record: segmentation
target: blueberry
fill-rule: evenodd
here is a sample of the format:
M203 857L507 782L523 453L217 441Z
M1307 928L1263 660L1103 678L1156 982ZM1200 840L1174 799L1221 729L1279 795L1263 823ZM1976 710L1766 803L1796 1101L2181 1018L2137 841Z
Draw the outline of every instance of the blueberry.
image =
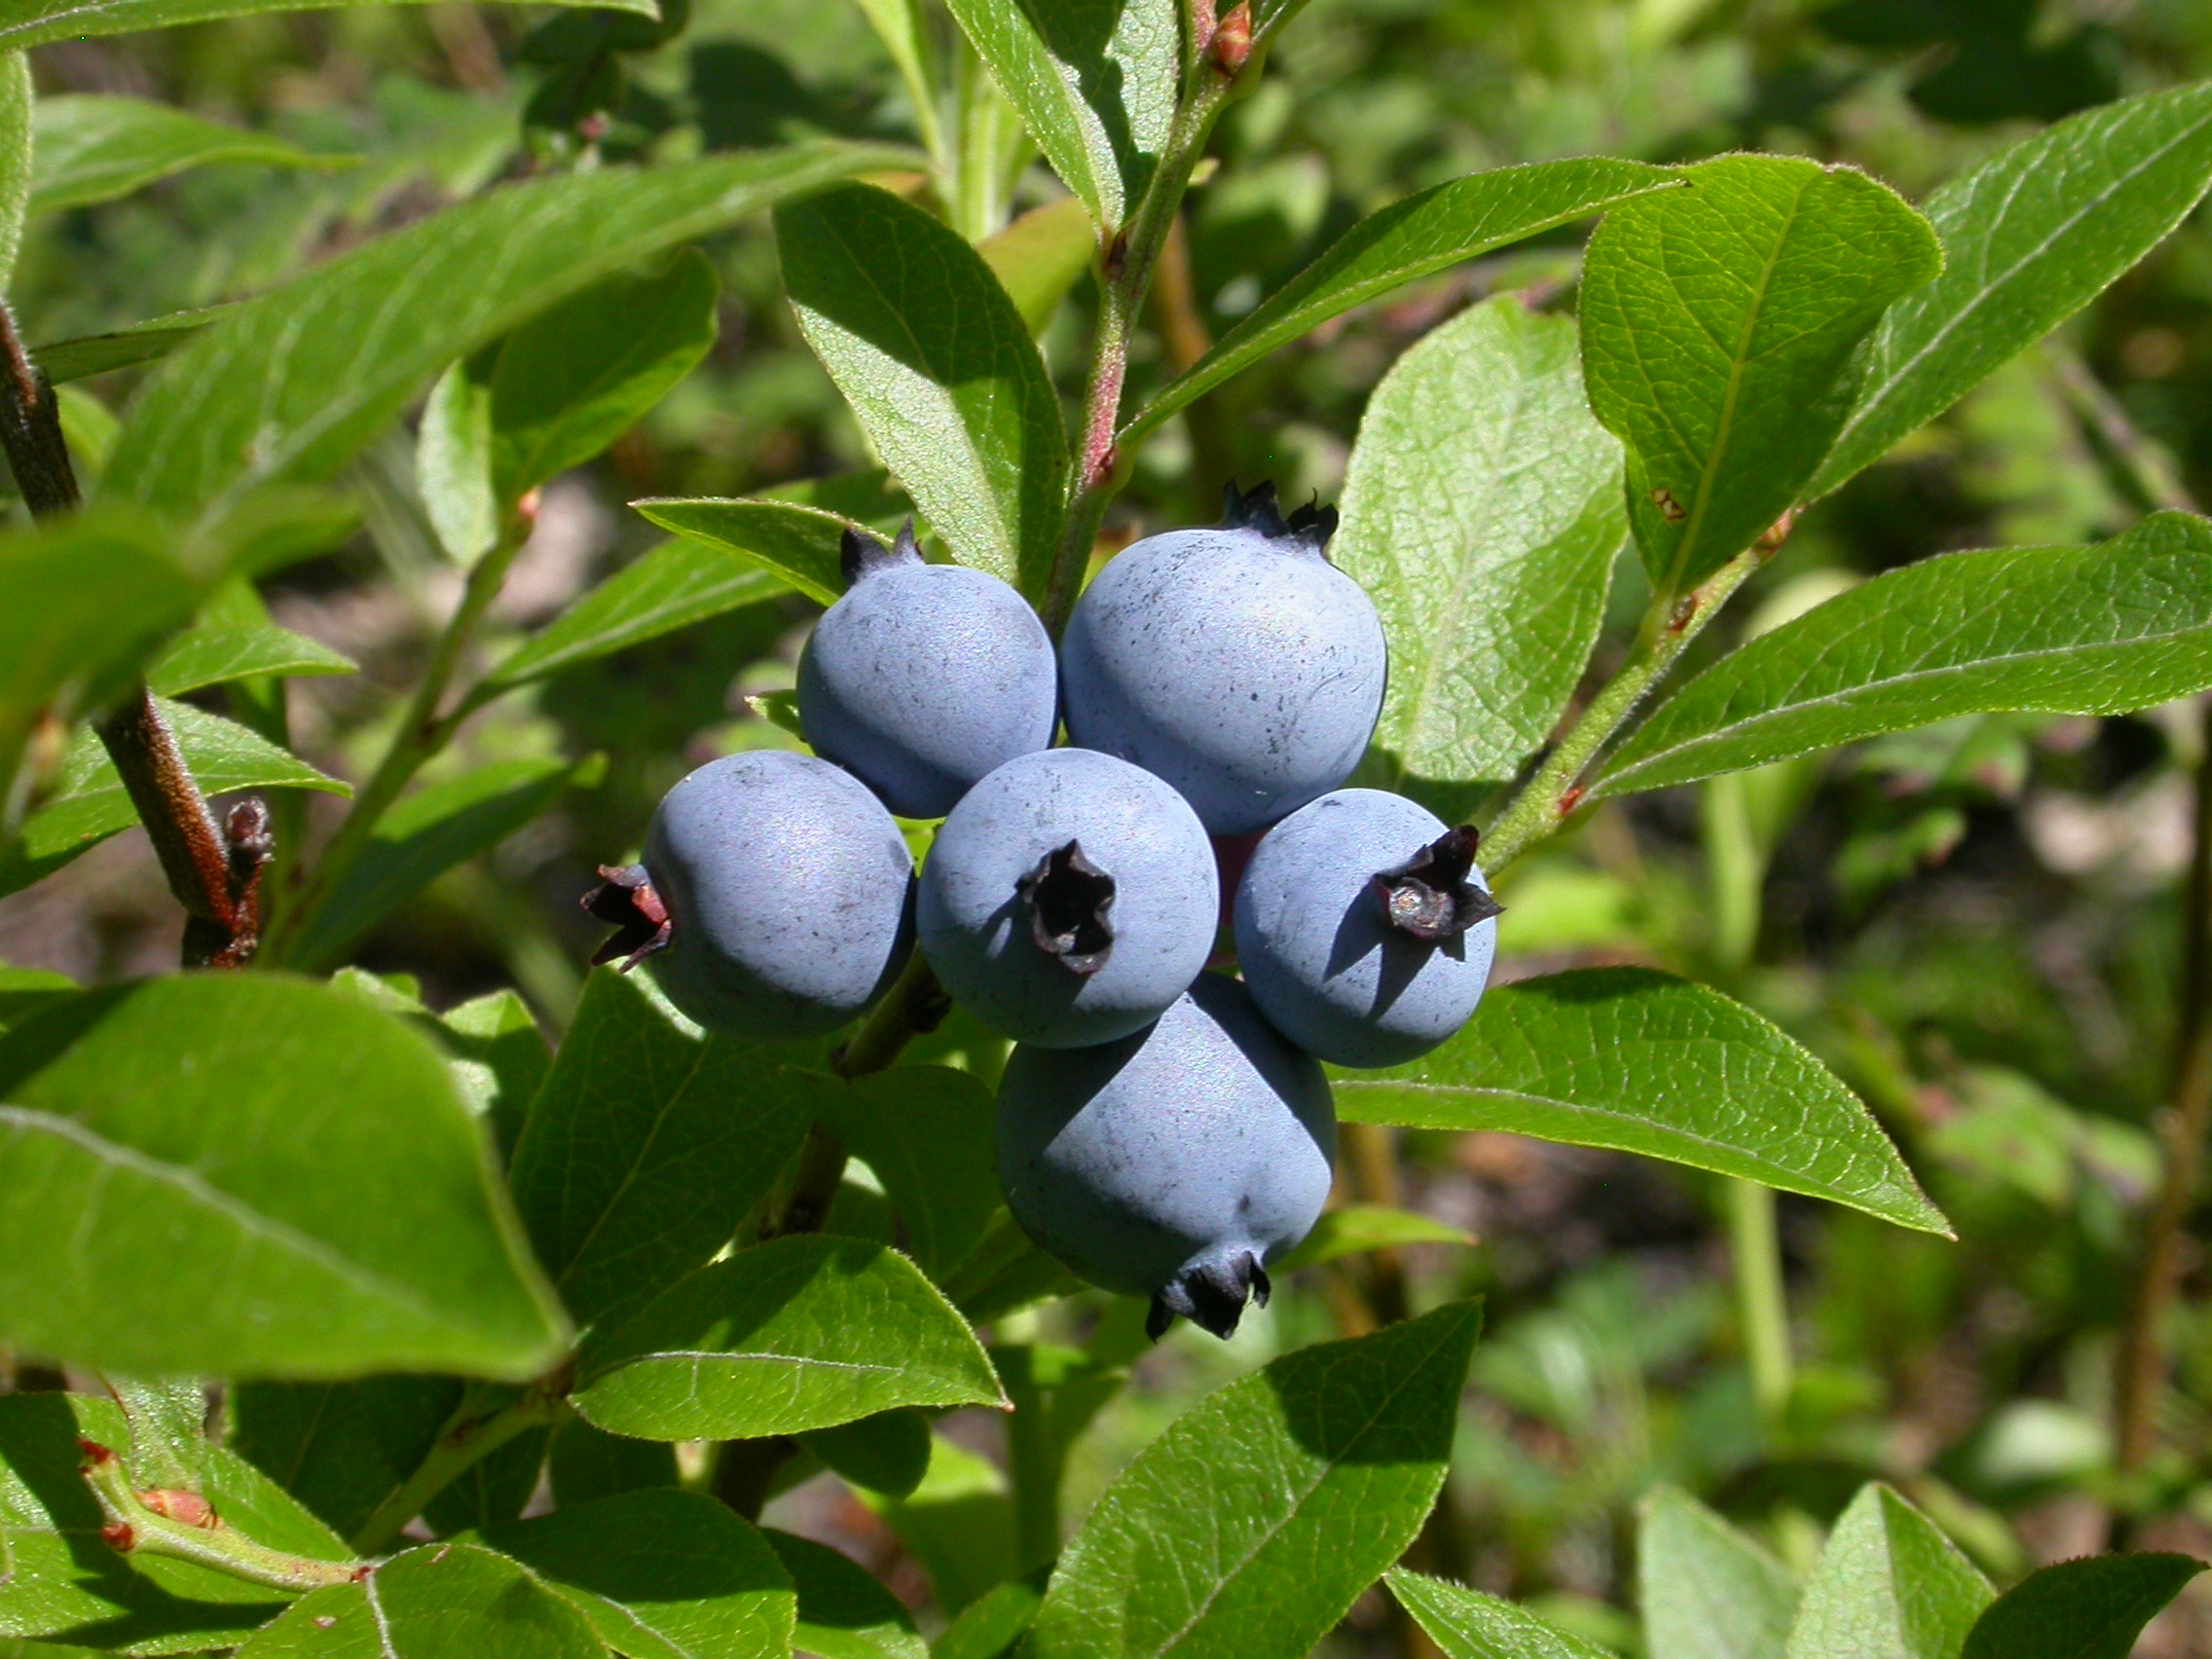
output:
M1249 1293L1265 1304L1271 1289L1265 1266L1307 1235L1329 1194L1336 1129L1330 1089L1317 1062L1286 1043L1261 1016L1241 983L1205 974L1155 1024L1118 1042L1072 1051L1016 1047L999 1088L996 1137L999 1175L1012 1213L1038 1245L1085 1279L1111 1291L1151 1298L1154 1337L1178 1313L1223 1338L1234 1332Z
M1003 762L1051 744L1056 718L1056 667L1051 642L1036 613L1011 586L982 571L923 563L908 521L892 548L854 531L845 533L844 559L848 590L820 619L800 659L796 690L801 724L815 751L860 777L900 815L916 818L943 817L972 785Z
M1056 1048L1102 1043L1127 1035L1160 1016L1202 971L1218 924L1219 891L1211 846L1188 804L1160 779L1124 761L1085 749L1056 749L1025 755L998 768L967 793L942 825L924 866L918 907L920 946L946 990L984 1024L1018 1041Z
M732 756L694 770L671 790L654 814L641 866L601 870L608 882L585 901L588 910L622 929L593 960L656 953L654 977L678 1009L708 1030L756 1040L800 1040L830 1032L864 1011L899 973L911 946L912 858L889 812L857 779L824 760L794 753L766 751Z
M1289 1040L1331 1063L1362 1067L1391 1066L1429 1051L1458 1030L1479 1003L1493 963L1497 908L1473 862L1475 839L1472 829L1452 830L1409 798L1354 788L1327 794L1299 810L1267 833L1251 857L1234 898L1233 923L1239 966L1261 1010Z
M1364 754L1382 704L1387 649L1374 607L1360 587L1322 557L1336 514L1303 507L1286 524L1275 509L1272 485L1244 497L1231 490L1229 514L1221 528L1173 532L1137 542L1113 559L1078 601L1063 638L1060 675L1070 741L1119 756L1161 776L1186 795L1210 832L1230 836L1261 829L1346 781Z

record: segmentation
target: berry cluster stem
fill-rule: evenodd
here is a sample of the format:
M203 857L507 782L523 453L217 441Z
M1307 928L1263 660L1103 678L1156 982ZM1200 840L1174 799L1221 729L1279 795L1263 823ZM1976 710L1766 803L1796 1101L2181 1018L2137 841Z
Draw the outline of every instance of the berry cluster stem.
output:
M1779 535L1770 533L1680 598L1666 592L1654 597L1630 654L1614 677L1599 691L1533 776L1484 833L1482 867L1492 879L1515 859L1564 827L1585 794L1582 779L1600 753L1726 601L1779 545Z

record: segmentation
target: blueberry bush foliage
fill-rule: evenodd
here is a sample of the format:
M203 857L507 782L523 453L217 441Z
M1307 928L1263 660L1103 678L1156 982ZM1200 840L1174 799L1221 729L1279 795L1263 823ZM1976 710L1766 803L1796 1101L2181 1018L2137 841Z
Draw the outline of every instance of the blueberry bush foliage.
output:
M1890 88L1887 116L1972 134L1882 170L1816 158L1828 58L1773 68L1758 122L1662 129L1724 66L1693 5L1568 5L1482 93L1523 141L1449 142L1334 198L1281 132L1305 118L1346 165L1463 120L1421 91L1464 66L1464 42L1419 6L1374 24L1294 0L856 0L777 13L881 70L868 101L800 81L761 45L698 39L684 0L531 14L447 3L271 20L281 0L0 2L0 270L18 262L0 421L18 504L0 541L0 890L26 896L137 824L184 918L181 974L0 979L0 1654L912 1659L1292 1659L1330 1642L1464 1659L2014 1659L2124 1653L2199 1564L2148 1547L2036 1568L1965 1471L1873 1453L1792 1359L1777 1194L1853 1214L1829 1253L1910 1320L1954 1230L1888 1132L1935 1162L2014 1186L2013 1239L2086 1229L2102 1265L2037 1294L2104 1308L2116 1438L2092 1500L2121 1522L2182 1502L2203 1408L2165 1388L2207 1344L2174 1297L2212 1090L2206 806L2178 917L2180 1063L2162 1141L2072 1111L1989 1054L1940 1112L1879 1018L1819 1017L1755 972L1766 876L1843 751L1869 796L1835 866L1858 905L1950 853L2042 739L2212 688L2212 526L2081 350L2079 313L2159 260L2212 184L2212 85L2119 52L2111 26L2031 30L2025 6L1839 5L1822 25ZM1272 1357L1226 1372L1073 1500L1087 1429L1140 1400L1146 1308L1084 1288L1012 1218L991 1150L1003 1044L945 1001L919 954L859 1020L821 1041L703 1032L638 971L593 970L485 862L560 819L610 837L560 865L571 897L638 850L644 812L572 806L658 780L733 679L845 590L847 545L915 522L927 558L1001 577L1057 637L1094 571L1140 532L1206 520L1268 403L1306 414L1266 455L1286 480L1326 479L1342 514L1327 555L1373 601L1390 654L1381 717L1354 779L1472 826L1522 964L1440 1048L1384 1069L1332 1069L1341 1199L1288 1256ZM1469 1386L1599 1444L1615 1385L1547 1314L1483 1343L1478 1297L1408 1292L1404 1254L1466 1238L1398 1200L1392 1147L1496 1147L1498 1133L1677 1165L1726 1219L1744 1364L1680 1413L1734 1424L1738 1473L1619 1451L1634 1619L1587 1595L1509 1599L1471 1587L1470 1512L1535 1548L1534 1466L1469 1426ZM144 30L272 77L288 25L354 43L435 38L468 93L387 76L370 140L333 117L253 129L123 91L67 91L69 58ZM356 664L273 617L270 596L335 585L369 547L438 620L339 742L317 692ZM1868 580L1788 562L1851 516L1971 517L1896 480L1960 444L2074 500L2012 512L1997 546L1926 533ZM546 608L520 592L566 478L589 464L626 480L634 559ZM438 891L502 940L506 985L432 1008L387 941ZM825 1470L900 1548L887 1577L778 1522L777 1502ZM636 435L647 419L758 452L781 408L816 435L776 461L656 465ZM1637 887L1683 913L1684 949L1604 951L1604 908ZM715 745L801 747L786 667ZM1647 806L1702 851L1705 886L1621 848ZM1351 395L1313 366L1346 337L1377 358ZM1311 459L1348 396L1357 434L1332 464ZM2181 313L2130 338L2142 363L2183 338ZM120 321L98 297L133 284L166 304ZM483 743L539 718L589 741ZM2053 1480L2051 1401L2022 1480ZM2119 1209L2065 1198L2123 1165ZM1677 1308L1625 1313L1657 1354ZM1609 1480L1602 1449L1547 1486Z

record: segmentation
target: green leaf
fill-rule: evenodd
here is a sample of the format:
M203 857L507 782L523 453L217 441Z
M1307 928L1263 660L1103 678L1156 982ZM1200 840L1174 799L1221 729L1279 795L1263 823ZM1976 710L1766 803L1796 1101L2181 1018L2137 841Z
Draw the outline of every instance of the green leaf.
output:
M74 994L80 987L62 974L0 964L0 1031L18 1023L32 1014Z
M931 1459L931 1434L926 1419L916 1411L903 1409L874 1415L831 1427L807 1431L797 1437L801 1445L847 1483L894 1497L904 1497L913 1493L924 1477Z
M1967 1638L1959 1659L2127 1659L2144 1626L2206 1567L2202 1562L2175 1553L2146 1553L2102 1556L2065 1562L2033 1572L1982 1611Z
M33 117L35 147L29 211L41 212L109 201L192 167L223 163L302 167L352 166L354 157L313 155L273 136L210 122L170 105L141 98L94 94L65 94L38 100Z
M843 185L775 213L785 284L801 329L883 459L957 559L1032 592L1041 586L1059 538L1066 442L1058 401L1020 315L977 253L931 215L879 189Z
M1927 1518L1887 1486L1868 1484L1840 1517L1804 1589L1800 1608L1787 1646L1788 1659L1953 1659L1993 1593L1983 1577Z
M1375 741L1390 754L1393 776L1455 781L1509 780L1555 727L1597 642L1613 560L1626 536L1620 446L1592 417L1583 390L1573 320L1530 313L1512 296L1500 296L1440 326L1401 356L1368 402L1348 466L1331 559L1364 586L1381 614L1390 650L1390 682Z
M635 981L609 969L594 973L517 1144L510 1179L518 1209L566 1306L587 1325L633 1311L711 1259L777 1178L803 1136L809 1117L793 1106L801 1076L754 1044L686 1035Z
M1445 1581L1392 1567L1384 1578L1394 1596L1450 1659L1612 1659L1608 1653L1556 1629L1515 1604Z
M353 1533L422 1462L460 1401L463 1385L452 1378L386 1375L353 1382L309 1383L251 1382L232 1385L228 1391L231 1447L266 1473L342 1536Z
M330 262L266 296L236 308L166 362L139 396L103 479L103 494L218 517L230 501L265 481L327 479L393 418L431 376L546 307L641 259L887 159L884 151L818 143L660 167L645 172L616 168L515 183L430 216Z
M928 1659L928 1651L904 1606L870 1574L833 1547L766 1528L762 1533L794 1583L798 1607L793 1641L797 1651L824 1659Z
M466 1542L442 1542L409 1550L384 1563L360 1582L312 1592L238 1649L237 1659L607 1659L607 1651L582 1612L517 1564Z
M0 49L19 50L55 41L133 32L228 17L363 4L368 0L0 0ZM595 0L607 9L654 16L649 0Z
M483 1543L522 1564L581 1609L605 1642L629 1659L751 1659L789 1650L795 1603L789 1575L758 1532L720 1502L706 1495L663 1488L636 1491L483 1531Z
M426 400L416 438L416 482L424 511L445 555L462 569L472 569L498 542L501 517L492 481L493 419L489 372L497 353L496 346L455 362L434 383Z
M1686 590L1747 547L1801 498L1846 418L1861 378L1856 350L1894 299L1936 275L1942 252L1929 224L1888 187L1862 173L1792 158L1736 155L1685 169L1691 187L1625 203L1605 218L1587 248L1580 306L1585 374L1596 417L1628 448L1628 513L1653 585L1667 594Z
M1120 226L1148 186L1166 143L1181 79L1182 34L1178 8L1169 0L1136 0L1105 9L1074 0L950 0L949 9L1055 170L1108 231Z
M855 1081L825 1096L838 1131L850 1149L874 1171L906 1227L907 1250L925 1272L940 1280L974 1249L1003 1203L996 1173L993 1144L994 1100L988 1088L971 1072L937 1066L903 1066Z
M506 337L491 376L492 476L495 498L504 505L563 470L591 460L631 427L704 357L716 340L719 281L714 266L696 248L684 248L657 272L620 274L594 284L536 315Z
M862 1496L926 1572L934 1599L946 1615L956 1617L992 1589L1020 1571L1010 1480L998 1464L939 1435L932 1435L928 1469L915 1491L903 1499L864 1493Z
M518 1381L537 1375L563 1349L567 1324L522 1244L521 1234L443 1057L405 1024L326 987L261 974L178 977L83 994L0 1037L0 1338L25 1351L135 1374L327 1377L373 1369L443 1369Z
M528 1505L542 1476L551 1435L545 1427L532 1427L509 1439L471 1465L427 1502L422 1517L432 1532L445 1537L517 1520Z
M272 624L242 626L203 621L176 638L146 669L147 685L160 695L174 698L195 690L257 676L312 677L357 673L355 662L309 637Z
M675 1488L682 1484L674 1448L666 1443L641 1441L608 1434L571 1417L560 1425L553 1440L549 1461L550 1490L558 1506L569 1509L600 1498L647 1488Z
M1783 1567L1748 1537L1678 1489L1659 1485L1639 1505L1638 1585L1649 1659L1782 1659L1797 1599L1796 1587Z
M173 536L159 522L142 514L92 511L28 531L0 535L0 804L5 802L30 730L49 709L65 720L95 707L151 654L163 637L188 620L212 583L213 572L200 571L175 557Z
M1014 302L1031 335L1040 335L1056 313L1062 301L1097 257L1097 233L1083 201L1070 197L1028 210L977 245L977 250Z
M1435 1243L1471 1246L1477 1241L1463 1231L1416 1212L1377 1205L1353 1204L1325 1212L1303 1241L1274 1264L1272 1271L1279 1272L1321 1264L1358 1254L1415 1244Z
M2212 685L2212 522L2170 511L2153 515L2120 537L2095 547L2003 549L1933 557L1853 588L1725 656L1665 702L1604 765L1592 793L1618 793L1685 782L1963 715L2012 710L2105 715L2148 707Z
M433 1028L453 1056L455 1075L473 1109L491 1124L502 1162L510 1161L527 1113L550 1069L552 1058L528 1005L512 990L499 990L454 1007L436 1017Z
M33 147L34 91L26 55L13 51L0 60L0 292L10 287L41 156Z
M16 891L47 876L109 836L136 825L138 816L99 737L88 727L79 729L65 757L51 797L27 819L17 838L0 847L0 894ZM197 785L206 795L259 788L303 788L343 794L350 793L347 785L322 773L240 724L187 704L158 700Z
M753 1247L688 1275L608 1339L587 1344L581 1362L585 1382L573 1402L585 1419L613 1432L653 1439L750 1438L825 1427L901 1406L1004 1405L1003 1396L983 1349L940 1294L903 1257L883 1246L856 1239L793 1236Z
M1457 1036L1425 1057L1391 1070L1337 1075L1334 1084L1340 1114L1345 1119L1459 1131L1494 1129L1665 1159L1839 1202L1912 1229L1947 1235L1948 1228L1865 1108L1816 1058L1757 1014L1707 987L1639 967L1575 970L1492 989Z
M687 548L680 564L669 554L671 582L681 573L686 594L693 583L719 585L736 579L725 557L734 554L747 572L765 571L827 607L842 595L841 539L847 531L865 528L840 514L803 505L772 500L646 498L631 503L647 520L687 539L665 545ZM707 550L726 555L710 562Z
M223 306L179 313L150 319L121 330L55 342L34 348L30 355L55 386L166 357L232 308Z
M1360 221L1225 335L1203 358L1157 394L1125 426L1118 442L1125 448L1206 391L1323 322L1413 280L1648 194L1679 186L1679 172L1627 160L1578 159L1509 167L1448 182L1416 194Z
M1017 1644L1033 1624L1043 1599L1042 1573L1027 1578L1008 1580L967 1606L931 1647L931 1659L1012 1659Z
M664 541L585 594L487 676L487 687L498 692L549 677L743 607L772 600L789 590L787 579L772 570L708 542L680 537Z
M235 1644L282 1608L284 1595L197 1564L142 1555L128 1563L97 1536L106 1519L81 1474L80 1437L121 1452L131 1445L129 1424L113 1401L81 1395L37 1392L0 1397L0 1540L7 1545L12 1570L0 1580L0 1643L15 1637L96 1642L101 1649L147 1654L193 1652ZM348 1560L348 1551L241 1461L210 1448L203 1465L203 1491L219 1514L275 1547L330 1560Z
M1479 1324L1479 1303L1460 1302L1355 1341L1319 1345L1280 1357L1185 1413L1139 1456L1099 1500L1059 1560L1025 1651L1036 1659L1100 1655L1300 1659L1417 1535L1442 1485L1457 1416L1457 1403Z
M2212 83L2201 82L2084 111L1995 155L1932 194L1923 207L1946 249L1947 268L1932 284L1897 303L1872 336L1864 378L1852 410L1807 495L1834 490L2108 287L2168 235L2200 200L2212 178Z
M595 755L573 763L555 757L497 761L420 790L393 804L380 820L360 857L313 911L287 953L291 962L306 967L327 967L374 925L454 866L485 853L539 816L570 788L595 788L604 772L604 758Z

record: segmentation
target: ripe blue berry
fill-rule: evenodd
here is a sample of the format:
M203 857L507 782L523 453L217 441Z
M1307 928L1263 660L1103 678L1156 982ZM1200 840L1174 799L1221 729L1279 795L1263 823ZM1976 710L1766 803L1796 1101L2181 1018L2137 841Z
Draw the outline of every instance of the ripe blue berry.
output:
M1119 554L1083 594L1070 618L1061 648L1061 683L1070 741L1128 759L1175 785L1214 835L1235 835L1262 829L1346 781L1363 756L1382 704L1387 649L1374 607L1357 583L1326 562L1322 552L1335 524L1334 510L1299 509L1286 524L1275 508L1272 484L1240 497L1232 489L1224 526L1150 536Z
M1494 950L1496 906L1473 864L1474 830L1452 829L1405 796L1355 788L1327 794L1285 819L1259 842L1234 896L1233 924L1239 965L1258 1006L1278 1030L1308 1051L1340 1066L1380 1067L1410 1060L1448 1040L1473 1013L1487 982Z
M594 961L657 953L654 978L679 1010L709 1030L757 1040L796 1040L823 1035L854 1018L896 977L911 946L912 857L885 807L857 779L821 759L789 752L762 751L727 756L691 772L664 796L647 831L643 866L602 869L608 882L584 902L592 913L622 928Z
M1330 1190L1336 1132L1332 1097L1318 1063L1284 1041L1260 1015L1242 984L1204 974L1154 1025L1115 1043L1075 1050L1014 1049L999 1088L996 1138L999 1176L1013 1214L1037 1244L1076 1273L1105 1289L1150 1298L1155 1338L1179 1314L1222 1338L1234 1333L1249 1293L1265 1304L1271 1289L1265 1265L1300 1241L1315 1223Z
M1035 612L1011 586L982 571L926 564L914 543L910 520L892 548L853 531L845 533L844 562L848 590L819 621L799 661L796 691L801 723L816 753L855 773L903 817L941 818L972 785L1003 762L1051 744L1056 717L1056 667L1051 642Z
M1220 896L1211 847L1191 808L1160 779L1121 760L1086 749L1055 749L1025 755L998 768L970 791L943 823L924 866L918 907L920 946L946 991L984 1024L1020 1042L1057 1048L1102 1043L1127 1035L1160 1016L1202 971L1215 933Z

